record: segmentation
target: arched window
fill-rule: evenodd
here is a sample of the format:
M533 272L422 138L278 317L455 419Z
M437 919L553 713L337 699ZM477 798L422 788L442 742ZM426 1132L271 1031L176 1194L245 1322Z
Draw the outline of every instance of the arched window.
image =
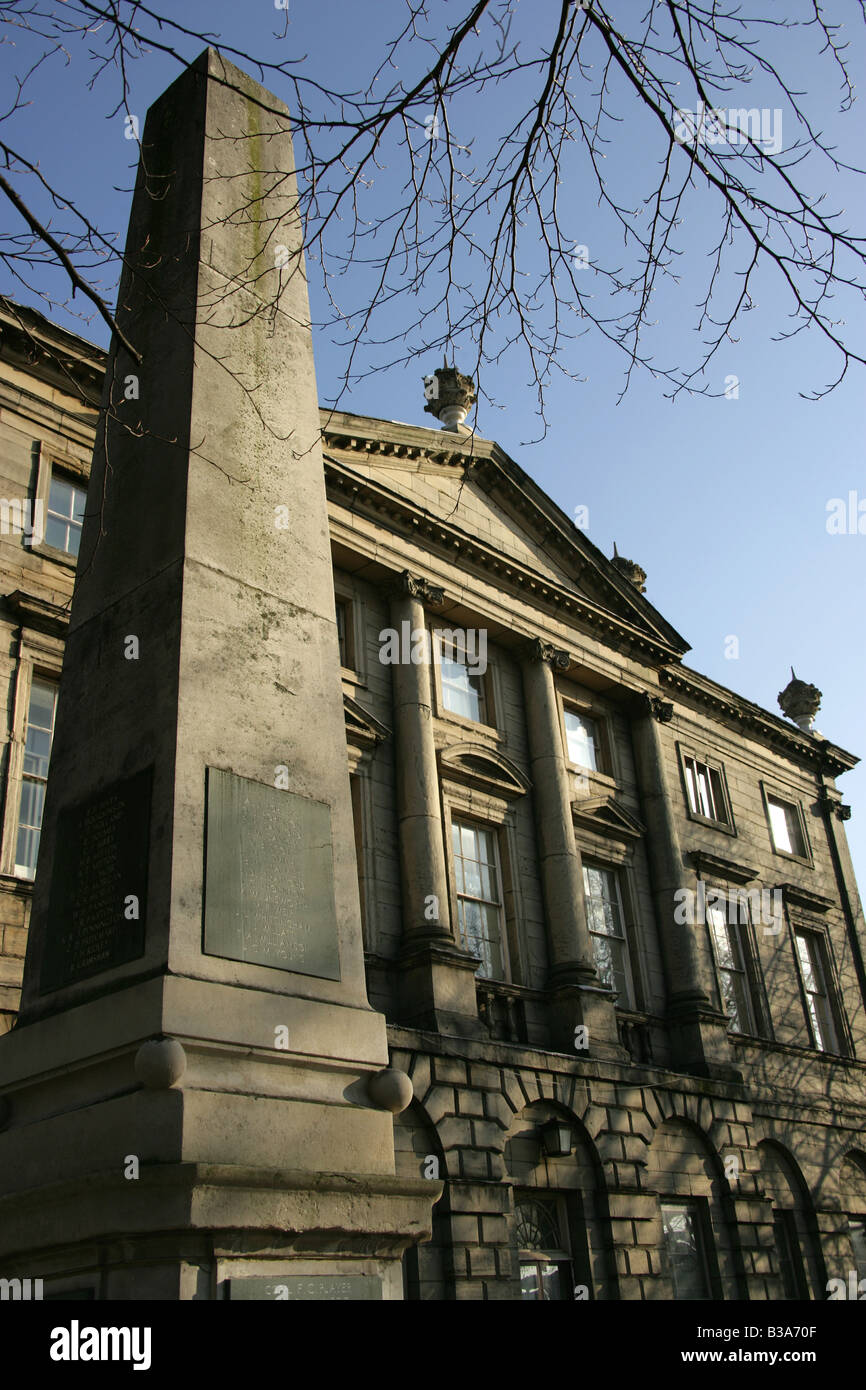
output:
M718 1156L699 1130L680 1118L671 1117L656 1129L648 1156L647 1180L659 1197L661 1234L659 1287L652 1297L681 1300L738 1299L743 1296L744 1277L730 1195Z
M661 1203L663 1239L669 1275L675 1300L710 1300L713 1295L713 1270L711 1266L711 1250L712 1236L705 1199L697 1198L687 1202L665 1202Z
M758 1145L762 1166L762 1182L767 1199L771 1202L776 1248L783 1295L786 1300L823 1299L826 1279L812 1202L804 1179L793 1157L778 1142L765 1140Z
M521 1194L515 1197L515 1230L520 1272L521 1298L547 1301L570 1300L573 1296L573 1269L568 1242L567 1221L563 1199L554 1195Z

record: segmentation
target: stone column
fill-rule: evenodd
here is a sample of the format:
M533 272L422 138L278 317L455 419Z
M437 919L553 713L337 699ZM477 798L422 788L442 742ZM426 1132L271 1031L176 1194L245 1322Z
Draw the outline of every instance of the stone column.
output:
M401 866L403 939L397 1015L403 1023L481 1037L485 1030L478 1018L475 981L478 959L459 946L450 918L450 896L443 831L443 821L433 724L431 648L426 627L424 603L436 608L444 602L443 590L405 571L391 592L391 621L399 639L400 660L392 666L398 828Z
M592 943L586 918L581 857L575 842L572 814L572 795L566 763L553 669L566 670L570 663L568 653L536 638L522 662L539 858L547 921L550 958L549 982L555 1045L574 1048L574 1027L583 1023L588 1029L590 1055L618 1046L615 1012L611 994L600 985L594 966Z
M704 964L709 950L705 922L678 923L675 918L678 901L674 894L685 887L696 891L696 873L685 861L681 847L673 798L680 795L679 788L669 785L659 725L672 722L673 704L644 692L638 699L632 730L638 785L647 828L648 856L664 970L668 992L667 1014L674 1065L695 1074L720 1076L727 1079L738 1079L733 1071L725 1017L714 1007L707 990Z

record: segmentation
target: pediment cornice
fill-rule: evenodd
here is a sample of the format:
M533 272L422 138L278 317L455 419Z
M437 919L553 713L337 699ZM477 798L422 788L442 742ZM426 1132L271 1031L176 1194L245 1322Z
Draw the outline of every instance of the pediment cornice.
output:
M572 805L572 813L574 822L596 833L608 835L621 839L632 840L640 839L646 833L646 825L638 818L624 808L613 796L601 795L576 801Z
M498 752L480 744L461 743L448 746L438 751L439 766L443 777L467 784L479 790L509 799L524 795L531 787L529 780L511 761Z

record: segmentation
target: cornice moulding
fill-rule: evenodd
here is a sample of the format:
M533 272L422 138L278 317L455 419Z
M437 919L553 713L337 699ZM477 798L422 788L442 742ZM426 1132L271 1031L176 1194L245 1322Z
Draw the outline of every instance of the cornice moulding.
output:
M15 590L5 596L5 602L22 624L26 626L49 631L56 634L65 635L68 629L70 620L69 609L20 590Z
M702 879L712 878L723 879L743 884L753 881L757 876L757 870L740 864L704 850L700 849L689 852L688 857Z

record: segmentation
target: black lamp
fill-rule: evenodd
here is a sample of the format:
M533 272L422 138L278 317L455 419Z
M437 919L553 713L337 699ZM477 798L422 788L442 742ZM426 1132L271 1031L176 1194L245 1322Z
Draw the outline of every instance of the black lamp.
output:
M539 1131L544 1150L547 1155L552 1157L569 1156L572 1150L573 1140L572 1130L569 1123L559 1118L554 1118L541 1125Z

